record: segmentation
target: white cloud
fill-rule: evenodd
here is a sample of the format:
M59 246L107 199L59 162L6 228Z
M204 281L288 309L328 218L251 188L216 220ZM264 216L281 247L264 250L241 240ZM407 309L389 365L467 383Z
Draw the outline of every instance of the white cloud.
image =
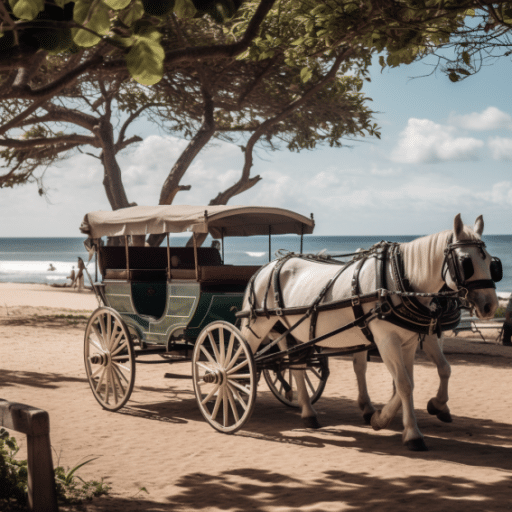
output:
M488 140L488 145L491 151L492 158L496 160L512 160L512 139L508 138L496 137Z
M427 119L420 119L410 118L406 129L401 133L397 146L391 154L391 161L414 164L421 163L433 163L456 160L460 161L477 160L479 156L479 151L485 143L477 139L465 137L456 137L456 128L449 126L443 126Z
M489 107L480 113L473 113L465 115L456 115L452 113L449 118L449 123L467 130L484 131L503 129L507 129L512 130L512 116L502 111L495 107Z

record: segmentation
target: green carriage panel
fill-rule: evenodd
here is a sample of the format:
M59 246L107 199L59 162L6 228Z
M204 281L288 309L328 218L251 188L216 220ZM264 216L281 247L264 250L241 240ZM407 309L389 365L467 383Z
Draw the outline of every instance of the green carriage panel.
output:
M244 292L228 292L224 293L218 292L206 292L202 291L200 298L195 314L191 320L185 333L187 337L194 339L198 337L202 329L210 323L219 320L223 320L235 324L237 319L234 314L242 308Z

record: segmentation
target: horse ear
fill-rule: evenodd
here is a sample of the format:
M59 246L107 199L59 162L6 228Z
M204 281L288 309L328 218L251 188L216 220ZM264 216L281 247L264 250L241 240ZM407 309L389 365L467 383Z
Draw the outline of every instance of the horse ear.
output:
M474 232L479 236L481 236L483 232L484 228L484 225L483 216L481 215L476 219L474 227Z
M464 225L461 218L461 214L460 213L455 216L454 221L454 235L457 240L460 236L463 230Z

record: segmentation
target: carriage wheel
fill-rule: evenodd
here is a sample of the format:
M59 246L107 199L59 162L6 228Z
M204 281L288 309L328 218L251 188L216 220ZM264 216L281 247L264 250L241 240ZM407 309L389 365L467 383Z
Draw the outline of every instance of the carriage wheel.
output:
M233 433L240 429L251 416L255 403L257 384L257 375L255 362L251 349L237 328L233 325L224 321L217 321L208 325L200 334L196 342L192 358L192 370L195 395L201 413L213 428L223 433Z
M290 407L298 408L299 404L297 400L297 390L296 385L292 376L292 370L288 369L278 372L273 370L263 369L263 375L269 388L276 398L284 404ZM305 378L306 384L312 405L322 396L329 374L328 363L328 357L319 357L320 366L309 367L305 368Z
M111 411L115 411L123 407L130 397L133 389L135 378L135 357L133 345L127 328L121 317L115 310L105 307L100 307L93 313L88 322L85 334L84 352L85 366L88 380L95 397L102 407Z

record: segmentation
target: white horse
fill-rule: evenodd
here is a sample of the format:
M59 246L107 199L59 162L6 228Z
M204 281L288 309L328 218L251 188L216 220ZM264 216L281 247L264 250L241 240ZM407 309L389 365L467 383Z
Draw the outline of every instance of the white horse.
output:
M299 258L291 258L284 263L279 274L281 296L286 308L280 315L261 315L261 308L270 313L280 308L278 290L274 290L273 276L277 261L262 268L245 294L243 310L260 310L259 315L242 319L241 331L255 353L272 339L273 326L279 321L288 329L298 323L304 315L287 308L299 308L314 304L323 288L328 288L321 301L315 329L316 337L326 335L354 321L355 316L351 307L339 309L320 308L322 305L353 297L354 265L339 274L339 266L323 264ZM403 260L403 271L414 293L437 294L446 283L451 290L458 291L471 304L480 319L492 318L499 304L490 270L491 258L480 238L484 227L483 218L478 216L473 230L463 225L460 215L456 215L453 230L448 230L403 244L397 245ZM375 431L387 427L401 406L403 411L403 441L410 450L427 450L416 420L413 403L413 362L418 343L417 332L386 321L386 317L372 315L367 326L373 337L384 363L391 373L396 390L391 399L380 411L375 411L367 393L365 377L366 365L365 352L354 357L354 366L358 380L359 390L358 402L365 416L371 415L371 424ZM358 326L333 335L317 344L327 350L370 345L367 337ZM437 414L447 410L447 383L449 374L441 348L435 346L432 339L430 355L439 360L441 383L437 396L430 401L432 413ZM356 279L361 295L377 292L377 259L375 255L365 260ZM301 407L301 415L307 426L317 427L318 423L305 386L303 371L295 369L294 376L297 383L298 401ZM398 290L397 272L388 258L384 264L384 273L393 306L398 306L402 300L391 292ZM299 344L310 340L311 318L306 318L293 329L293 337ZM375 293L375 300L361 303L362 312L370 315L377 305L378 298ZM417 298L425 307L431 304L432 296ZM471 278L464 279L464 270L471 263ZM326 286L336 276L335 280Z

